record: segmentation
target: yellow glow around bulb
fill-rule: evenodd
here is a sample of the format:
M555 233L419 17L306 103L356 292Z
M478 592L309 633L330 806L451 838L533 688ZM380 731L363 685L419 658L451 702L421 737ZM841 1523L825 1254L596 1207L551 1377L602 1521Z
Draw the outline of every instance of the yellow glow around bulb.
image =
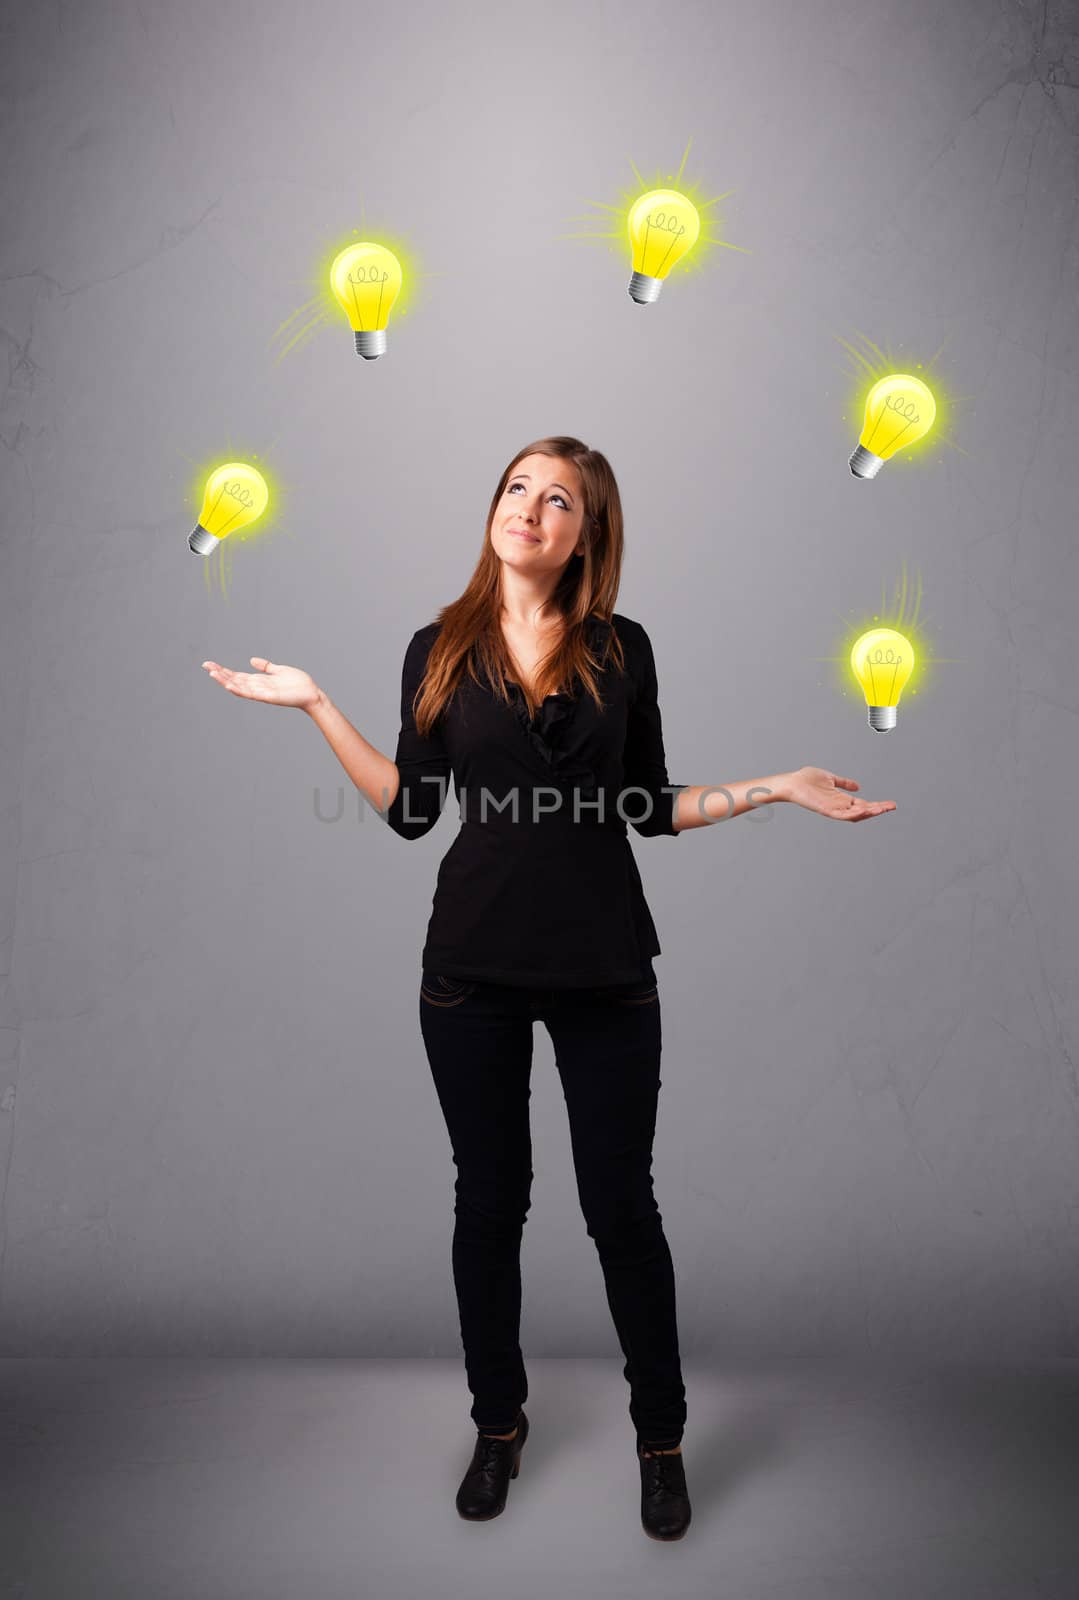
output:
M696 208L685 195L672 189L655 189L640 196L630 209L628 217L628 233L632 248L632 274L628 293L639 303L650 303L658 297L663 282L673 267L688 253L700 235L700 219Z
M189 538L189 546L195 553L208 554L222 540L237 530L256 521L265 510L269 499L268 487L260 472L248 463L233 461L219 467L208 477L197 524Z
M904 635L890 628L875 628L861 635L852 647L850 661L852 671L862 689L869 712L869 724L877 731L886 731L895 727L897 719L896 707L913 668L915 659L912 646Z
M858 447L849 459L853 475L865 478L875 477L883 461L927 435L936 417L936 403L928 386L916 377L908 374L891 374L878 381L870 390L866 401L864 421Z
M362 242L343 249L335 258L330 270L330 284L335 297L345 313L354 333L357 353L372 360L385 351L388 318L402 286L402 270L397 257L388 249L376 243Z

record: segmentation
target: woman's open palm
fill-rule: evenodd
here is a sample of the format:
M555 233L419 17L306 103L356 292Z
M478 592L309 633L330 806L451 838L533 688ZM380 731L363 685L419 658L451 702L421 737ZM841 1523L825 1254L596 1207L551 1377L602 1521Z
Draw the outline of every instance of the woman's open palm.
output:
M817 767L803 767L790 775L788 799L807 809L838 820L855 821L896 809L895 801L870 802L856 797L845 791L856 791L860 787L856 781Z
M213 661L207 661L202 664L212 679L237 696L281 706L309 709L317 702L320 691L313 679L303 670L283 664L270 662L265 658L251 657L251 664L258 670L254 673L235 672Z

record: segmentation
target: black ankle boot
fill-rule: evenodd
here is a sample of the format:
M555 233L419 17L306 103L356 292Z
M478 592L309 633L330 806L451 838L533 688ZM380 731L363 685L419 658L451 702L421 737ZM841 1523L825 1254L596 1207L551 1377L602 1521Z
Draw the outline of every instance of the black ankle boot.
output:
M638 1453L641 1481L641 1518L644 1529L653 1538L664 1540L680 1539L689 1525L691 1514L682 1455L678 1453L645 1455L639 1445Z
M522 1408L518 1415L516 1433L512 1438L504 1439L478 1433L471 1463L457 1492L456 1503L460 1516L469 1520L488 1520L500 1514L505 1506L509 1479L518 1476L522 1449L529 1430L528 1420Z

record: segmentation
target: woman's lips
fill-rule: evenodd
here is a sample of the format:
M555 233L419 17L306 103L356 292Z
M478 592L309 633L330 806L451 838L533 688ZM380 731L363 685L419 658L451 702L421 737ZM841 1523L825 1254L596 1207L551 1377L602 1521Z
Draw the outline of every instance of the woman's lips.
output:
M538 542L538 539L534 536L529 535L521 530L512 529L510 530L511 535L527 542Z

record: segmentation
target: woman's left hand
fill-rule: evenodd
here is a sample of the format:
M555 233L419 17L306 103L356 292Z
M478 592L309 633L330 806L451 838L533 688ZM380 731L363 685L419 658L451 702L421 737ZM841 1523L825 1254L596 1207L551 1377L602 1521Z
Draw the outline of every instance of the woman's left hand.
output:
M896 809L895 801L870 802L856 797L846 791L858 791L859 785L855 780L837 775L826 769L806 766L788 775L784 798L807 809L838 820L856 821Z

